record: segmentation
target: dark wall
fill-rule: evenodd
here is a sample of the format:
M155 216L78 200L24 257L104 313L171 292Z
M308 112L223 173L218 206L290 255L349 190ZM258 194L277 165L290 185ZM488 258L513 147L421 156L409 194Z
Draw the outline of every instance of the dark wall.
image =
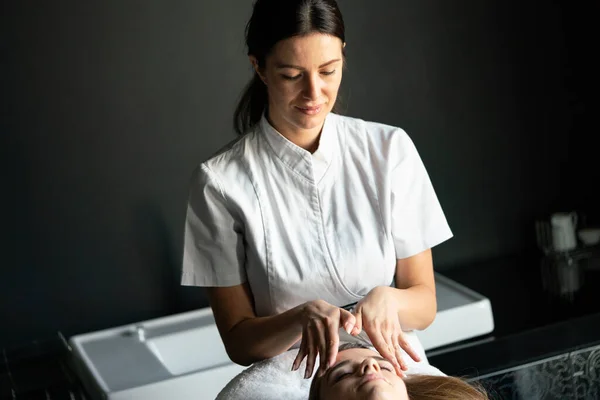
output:
M182 311L206 305L202 290L178 286L188 178L196 164L234 137L230 117L239 92L251 73L243 45L243 28L251 10L251 0L212 1L6 2L2 15L2 161L4 181L0 293L0 345L47 336L58 330L69 335ZM456 237L435 249L436 268L440 270L532 247L531 222L534 216L574 204L565 189L571 166L568 161L575 110L573 98L579 96L581 85L565 78L573 61L582 62L572 53L565 27L564 9L547 4L542 6L478 0L456 1L339 0L347 23L348 61L342 92L347 114L400 126L409 131L422 155Z
M572 207L587 212L589 225L600 226L600 194L598 188L600 181L600 164L598 138L599 133L598 124L598 118L600 107L600 61L596 55L597 42L600 36L598 32L598 17L600 13L600 2L591 2L584 5L580 4L564 7L564 18L566 27L565 35L568 46L568 61L566 73L569 90L568 99L573 121L570 133L572 138L569 178L565 192L570 193L573 200Z

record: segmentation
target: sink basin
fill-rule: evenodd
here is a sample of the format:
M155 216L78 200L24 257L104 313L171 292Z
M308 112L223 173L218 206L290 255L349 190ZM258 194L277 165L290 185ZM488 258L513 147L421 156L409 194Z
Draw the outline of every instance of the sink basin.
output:
M493 313L489 299L474 291L436 272L435 278L436 282L436 293L438 309L435 320L426 330L416 332L426 351L434 349L450 344L487 334L493 331L494 327Z
M228 363L228 356L225 350L224 346L218 346L207 352L204 344L219 342L221 339L214 325L211 324L207 326L198 326L197 328L160 336L147 340L146 344L150 350L169 372L172 375L179 375Z
M159 399L176 398L177 400L215 398L219 391L236 375L246 368L231 362L226 352L216 327L211 309L206 308L198 310L89 333L74 336L68 341L73 353L72 362L92 398L116 400L133 399Z
M70 337L69 344L72 350L72 362L92 399L98 400L153 399L171 399L183 400L214 399L223 387L235 376L246 368L230 362L216 327L211 308L197 310ZM491 306L487 298L441 275L436 274L438 313L431 327L417 333L426 351L438 347L488 333L493 330L493 320Z

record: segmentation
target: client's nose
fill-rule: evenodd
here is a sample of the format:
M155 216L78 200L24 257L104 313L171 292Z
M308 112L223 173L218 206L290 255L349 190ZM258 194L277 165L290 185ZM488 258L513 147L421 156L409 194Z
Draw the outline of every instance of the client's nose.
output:
M361 375L365 375L369 373L371 373L380 372L380 368L379 364L377 360L371 357L368 357L363 360L360 367Z

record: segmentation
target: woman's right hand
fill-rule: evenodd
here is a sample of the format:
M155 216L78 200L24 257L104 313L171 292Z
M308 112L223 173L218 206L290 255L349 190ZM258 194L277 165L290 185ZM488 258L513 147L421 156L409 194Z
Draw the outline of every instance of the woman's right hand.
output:
M300 348L292 366L292 371L297 370L305 357L307 357L305 376L306 379L312 376L317 354L319 354L320 362L320 373L324 372L335 363L337 355L339 343L339 328L342 327L349 333L351 333L356 323L356 317L350 312L321 300L316 300L305 303L301 309L301 321L303 329Z

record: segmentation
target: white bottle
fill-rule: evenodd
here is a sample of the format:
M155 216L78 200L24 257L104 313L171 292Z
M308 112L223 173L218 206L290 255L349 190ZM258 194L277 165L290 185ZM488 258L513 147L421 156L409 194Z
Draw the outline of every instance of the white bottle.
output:
M563 252L574 250L577 246L576 229L578 216L575 212L562 212L553 214L550 219L552 231L552 239L554 251Z

